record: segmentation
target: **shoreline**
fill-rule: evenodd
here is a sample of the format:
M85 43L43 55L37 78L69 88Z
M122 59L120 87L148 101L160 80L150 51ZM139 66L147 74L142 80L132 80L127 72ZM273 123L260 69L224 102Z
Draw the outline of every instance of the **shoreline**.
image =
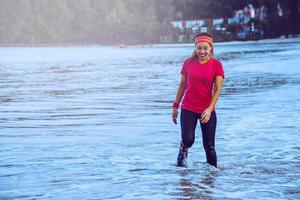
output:
M215 42L214 45L217 46L226 46L248 44L252 45L271 44L281 44L296 43L300 43L300 37L297 37L293 38L276 38L268 39L256 40L238 41L233 41L219 42ZM180 47L184 46L188 47L190 46L194 46L194 43L171 43L169 44L161 44L143 45L137 45L127 46L130 47L166 47L170 46L175 47Z
M175 47L190 46L194 46L194 44L192 43L158 43L154 44L149 44L127 45L123 44L117 45L112 45L90 44L39 44L33 45L20 44L12 44L6 45L0 44L0 48L21 47L27 48L36 47L106 47L127 48L139 48L143 47L147 48L152 47ZM252 44L250 45L261 44L272 44L293 43L300 43L300 37L294 37L292 38L277 38L265 39L257 40L237 41L233 41L215 42L214 45L218 46L231 45Z

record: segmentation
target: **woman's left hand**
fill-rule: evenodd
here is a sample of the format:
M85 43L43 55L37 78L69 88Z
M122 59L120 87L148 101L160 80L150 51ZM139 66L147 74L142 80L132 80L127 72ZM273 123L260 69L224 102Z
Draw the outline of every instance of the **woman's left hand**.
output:
M212 110L209 108L208 108L203 111L205 112L202 112L200 121L202 122L200 123L207 123L210 119Z

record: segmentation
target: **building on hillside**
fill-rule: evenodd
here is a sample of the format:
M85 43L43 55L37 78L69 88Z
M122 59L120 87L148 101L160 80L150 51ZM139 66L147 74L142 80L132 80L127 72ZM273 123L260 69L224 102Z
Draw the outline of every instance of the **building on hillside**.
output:
M250 3L242 9L234 11L233 16L230 18L204 19L173 21L171 23L173 30L172 36L175 42L192 42L194 37L197 33L204 32L209 32L213 34L217 41L235 40L258 39L263 38L264 34L262 28L259 24L261 24L260 22L264 21L266 17L266 10L264 6L255 9Z

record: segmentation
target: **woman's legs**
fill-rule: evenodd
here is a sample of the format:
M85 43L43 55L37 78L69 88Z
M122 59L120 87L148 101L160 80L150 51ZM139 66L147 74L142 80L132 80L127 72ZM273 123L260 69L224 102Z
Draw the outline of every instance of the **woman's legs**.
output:
M206 154L207 161L209 164L214 166L217 167L217 157L215 149L215 138L216 126L217 122L216 113L213 111L211 114L210 120L206 123L201 123L202 136L203 140L203 146L205 150Z
M200 119L201 114L196 113L186 110L182 109L181 112L180 118L181 126L181 145L178 156L177 160L177 164L180 166L186 166L186 160L188 152L188 148L192 147L194 143L195 139L195 131L197 124L197 120ZM214 110L211 114L210 120L206 123L201 123L202 137L203 141L203 145L205 150L207 161L210 165L217 167L217 157L215 149L215 138L217 119L215 111Z

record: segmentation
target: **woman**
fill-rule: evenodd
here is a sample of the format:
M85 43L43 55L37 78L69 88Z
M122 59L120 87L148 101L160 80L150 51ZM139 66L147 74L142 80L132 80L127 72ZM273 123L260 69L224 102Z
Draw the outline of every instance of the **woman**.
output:
M212 36L206 33L200 33L195 38L195 49L191 57L185 60L181 70L181 79L175 100L173 103L173 111L172 116L174 124L177 124L178 109L182 98L184 96L181 106L181 113L180 117L181 129L181 137L180 148L177 160L177 165L183 167L187 167L187 162L188 148L192 147L195 139L195 131L198 119L200 120L202 133L203 145L205 150L207 162L211 165L217 167L217 157L215 149L215 136L217 120L215 110L215 106L220 95L224 77L224 71L221 63L213 57L213 40Z

